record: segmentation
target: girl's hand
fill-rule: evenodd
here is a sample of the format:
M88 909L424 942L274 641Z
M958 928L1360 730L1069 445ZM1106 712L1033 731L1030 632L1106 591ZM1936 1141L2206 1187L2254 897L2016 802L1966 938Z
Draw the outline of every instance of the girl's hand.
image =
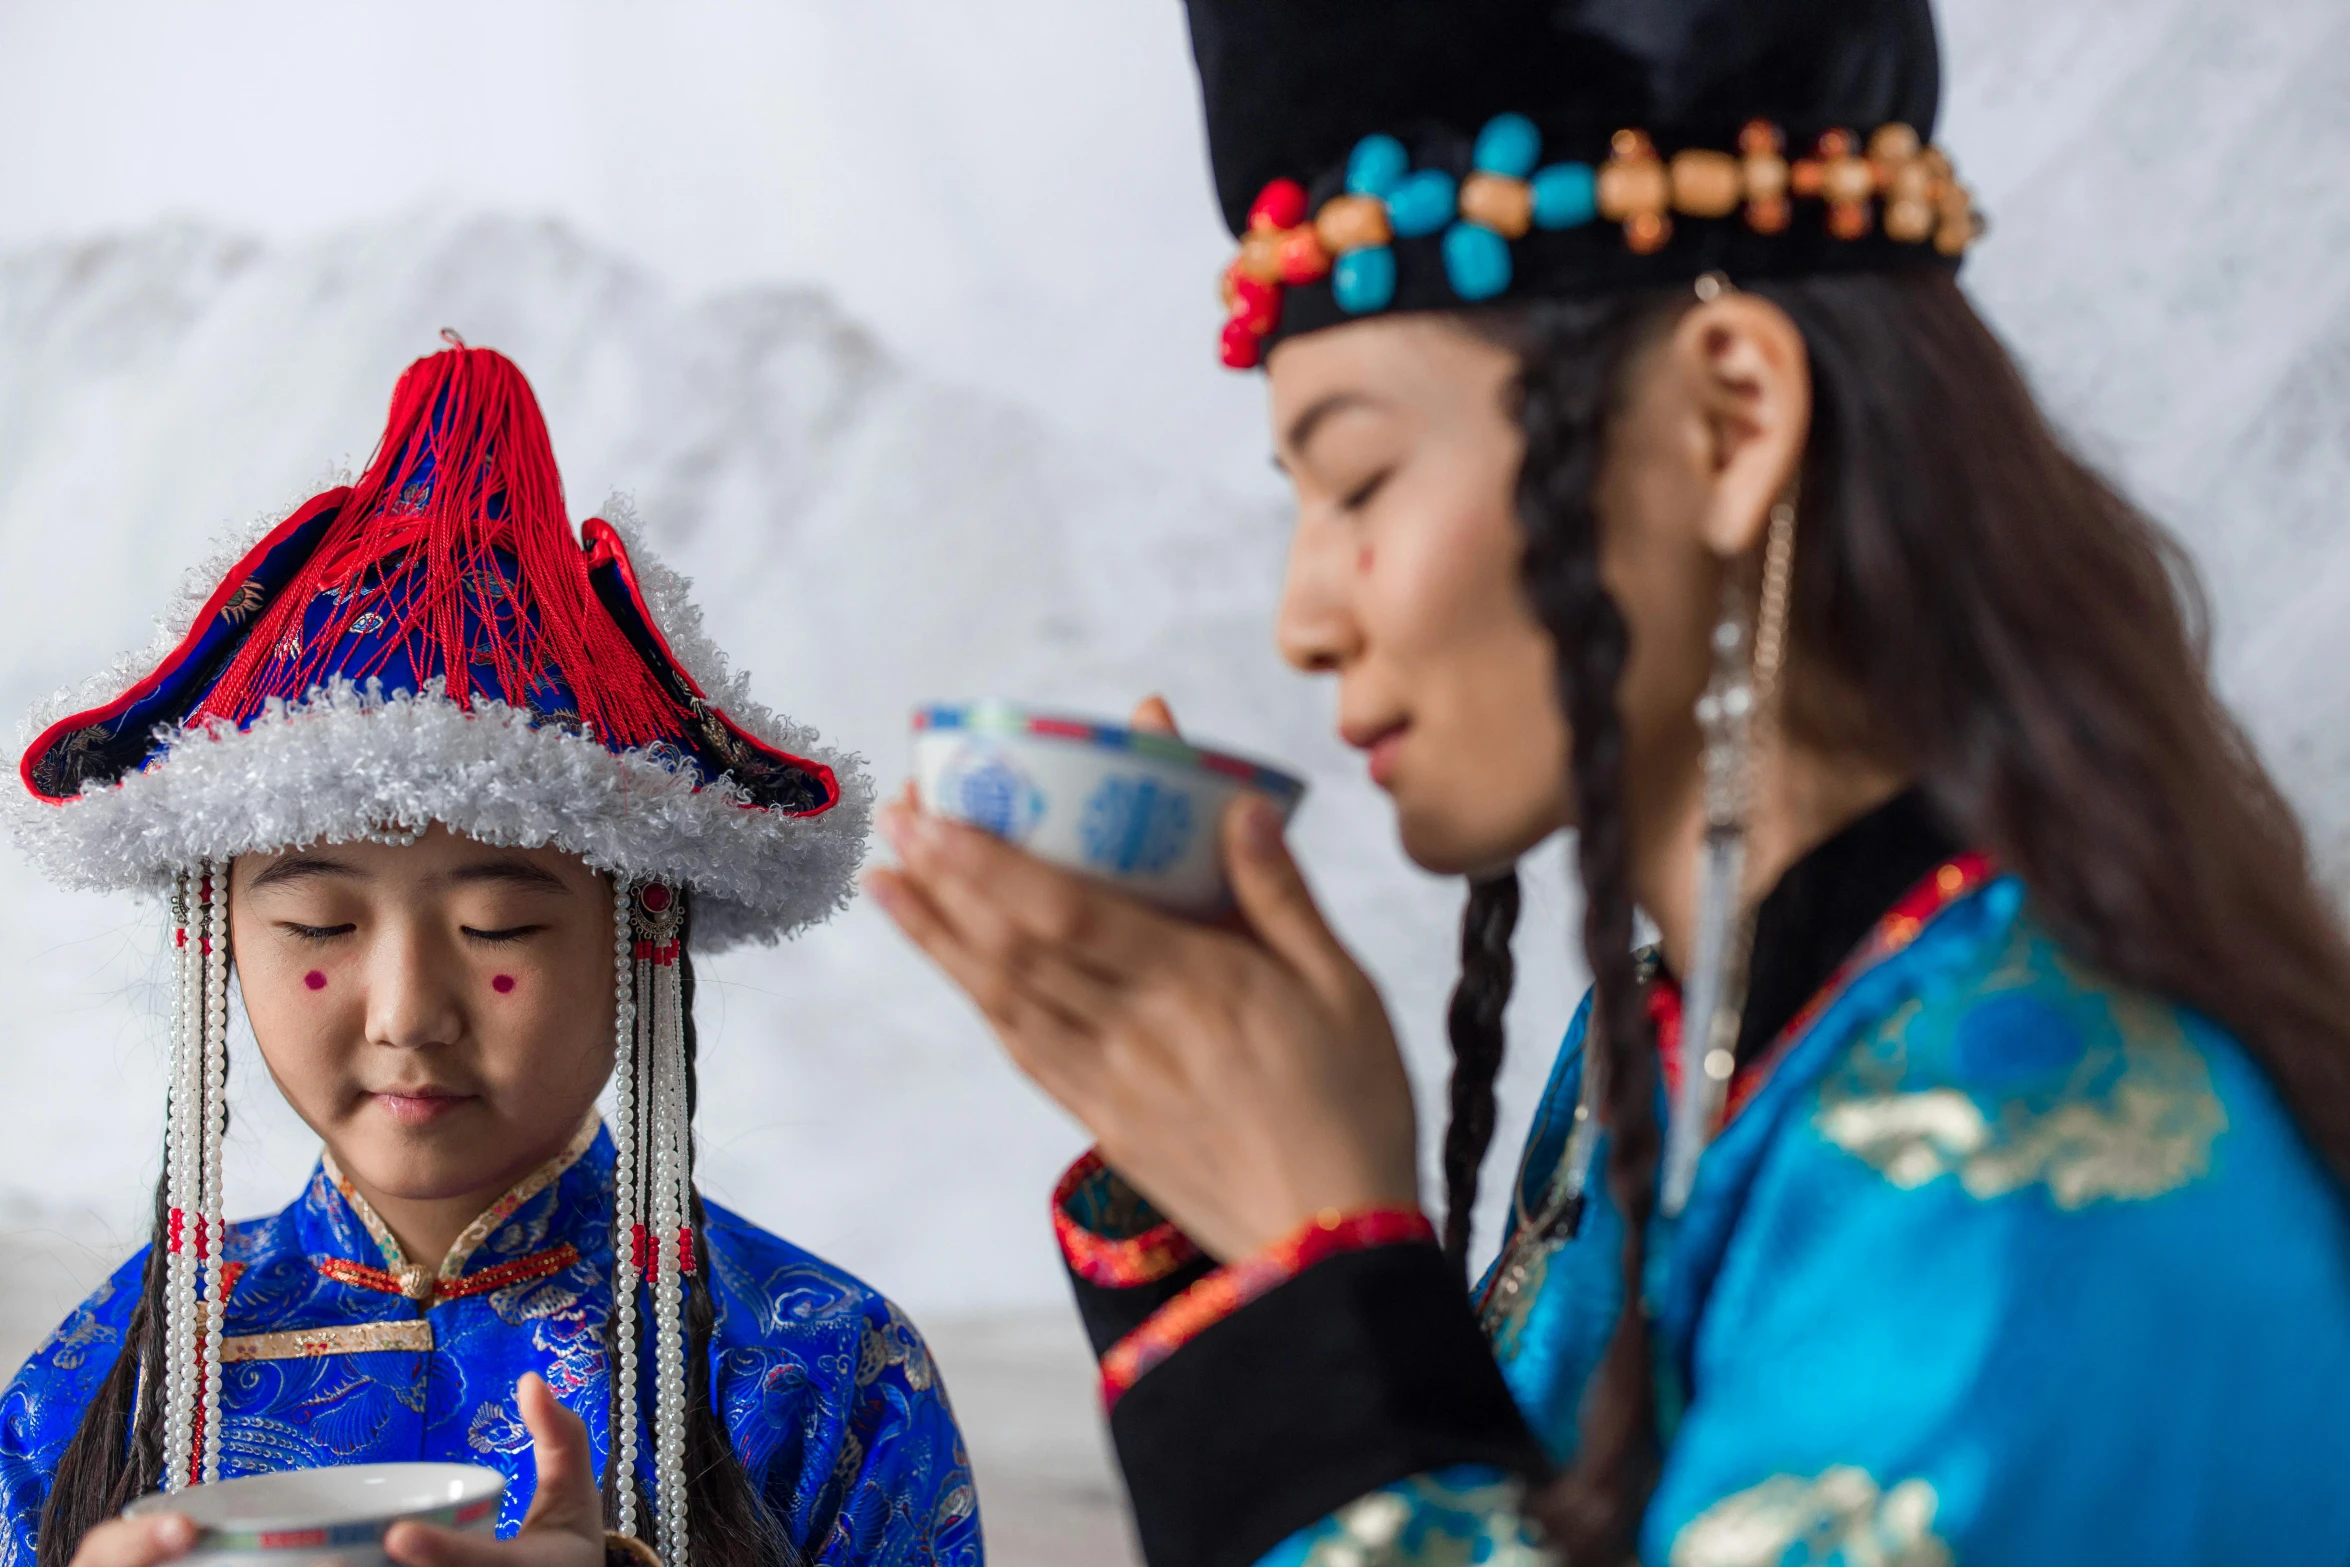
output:
M196 1543L197 1527L183 1515L159 1512L134 1518L117 1517L95 1526L84 1536L71 1561L71 1567L159 1567L184 1555Z
M603 1512L586 1429L581 1419L562 1406L543 1379L528 1373L517 1382L517 1403L532 1440L537 1470L536 1491L519 1532L509 1541L412 1522L396 1523L385 1535L385 1553L404 1567L603 1567L605 1556ZM146 1563L108 1563L90 1567L146 1567Z
M865 884L894 919L982 1009L1017 1066L1094 1132L1104 1158L1209 1253L1227 1259L1258 1250L1326 1212L1417 1203L1416 1143L1410 1086L1376 989L1325 924L1283 841L1278 814L1261 799L1243 798L1220 823L1224 860L1242 917L1229 929L1212 928L1153 911L1115 891L1037 860L977 830L921 813L904 797L883 809L879 828L898 853L900 868L871 872ZM1171 727L1155 700L1138 717L1138 727Z

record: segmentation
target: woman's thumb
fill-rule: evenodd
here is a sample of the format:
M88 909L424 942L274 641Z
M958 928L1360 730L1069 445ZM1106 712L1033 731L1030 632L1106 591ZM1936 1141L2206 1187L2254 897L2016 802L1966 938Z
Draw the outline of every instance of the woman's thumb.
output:
M1227 809L1224 824L1225 861L1235 900L1256 937L1310 981L1321 987L1337 979L1350 963L1316 906L1311 891L1284 841L1282 815L1268 800L1253 794L1244 796Z

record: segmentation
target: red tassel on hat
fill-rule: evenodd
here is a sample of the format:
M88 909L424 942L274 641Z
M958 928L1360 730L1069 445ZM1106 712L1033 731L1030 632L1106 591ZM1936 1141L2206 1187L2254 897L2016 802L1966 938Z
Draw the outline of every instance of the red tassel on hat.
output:
M580 717L607 746L625 748L658 740L684 716L595 596L582 552L571 529L549 439L535 396L518 367L494 350L458 346L413 363L396 388L384 439L311 558L259 619L202 708L202 715L242 724L273 698L298 700L337 674L363 681L403 644L417 670L438 669L451 701L470 703L474 663L492 668L508 699L517 702L551 672L559 672L575 696ZM371 659L341 670L328 662L357 617L378 614L389 625ZM310 645L280 650L320 593L339 593L337 607ZM499 549L513 557L511 571L500 569ZM477 628L469 638L467 607Z

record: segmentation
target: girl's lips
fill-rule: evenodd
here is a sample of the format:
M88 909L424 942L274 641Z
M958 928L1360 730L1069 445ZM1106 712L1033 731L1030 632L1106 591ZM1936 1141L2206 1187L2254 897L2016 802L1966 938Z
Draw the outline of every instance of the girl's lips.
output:
M431 1123L474 1097L443 1090L426 1089L415 1091L378 1091L371 1096L397 1121L406 1126L421 1126Z

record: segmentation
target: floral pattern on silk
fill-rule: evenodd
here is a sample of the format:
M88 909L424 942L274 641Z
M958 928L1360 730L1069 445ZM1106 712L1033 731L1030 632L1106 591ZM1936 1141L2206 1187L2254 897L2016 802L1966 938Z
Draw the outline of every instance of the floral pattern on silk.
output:
M511 1535L529 1504L536 1473L512 1390L521 1373L535 1370L587 1424L599 1471L608 1442L612 1147L593 1128L571 1153L515 1188L429 1273L386 1247L323 1163L298 1200L274 1217L231 1226L228 1257L246 1265L229 1297L222 1475L399 1459L487 1463L511 1477L498 1532ZM715 1401L755 1487L814 1567L979 1567L982 1558L975 1492L960 1433L924 1343L896 1306L845 1274L712 1203L699 1238L718 1313L709 1357ZM116 1358L145 1265L143 1249L67 1318L0 1397L0 1567L31 1567L48 1484L90 1398ZM549 1273L542 1261L569 1247L576 1259Z

